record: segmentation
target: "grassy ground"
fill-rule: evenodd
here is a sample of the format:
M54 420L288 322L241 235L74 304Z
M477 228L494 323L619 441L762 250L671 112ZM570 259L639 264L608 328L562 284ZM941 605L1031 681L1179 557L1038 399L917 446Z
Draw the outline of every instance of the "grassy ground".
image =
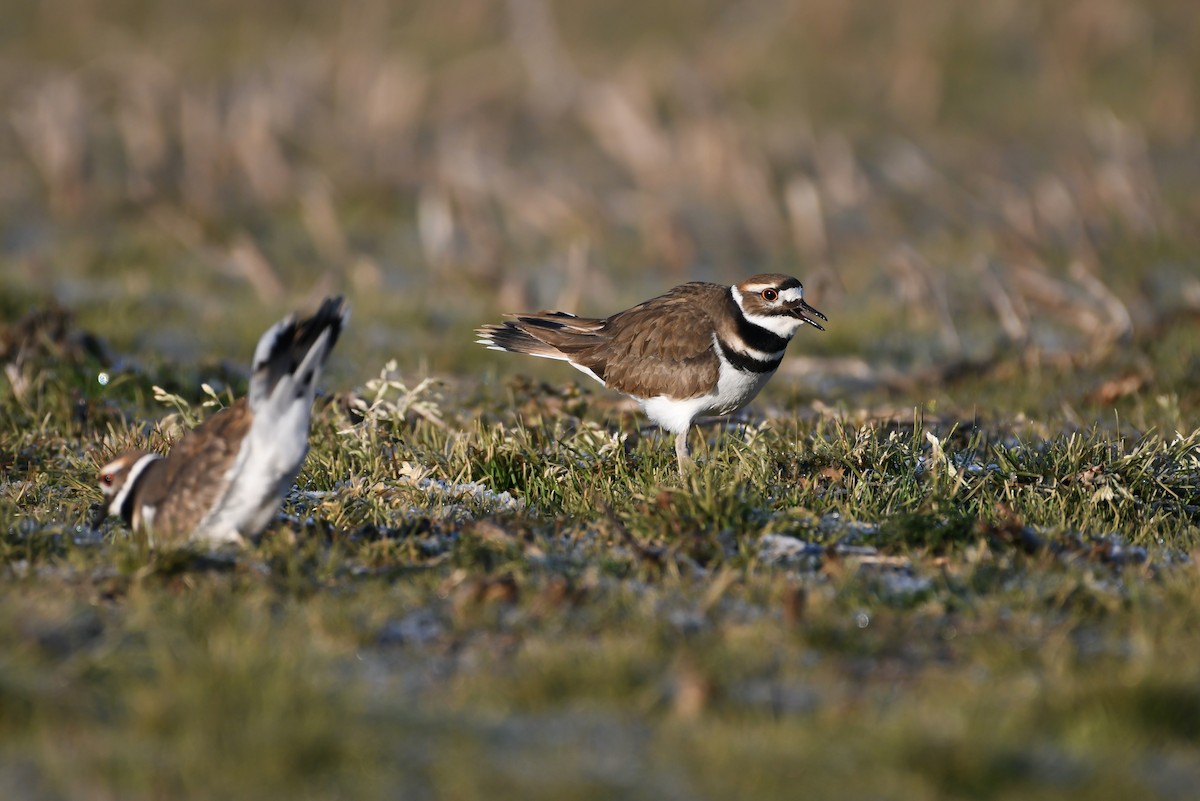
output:
M0 798L796 798L1190 798L1200 778L1200 591L1193 554L1200 543L1200 151L1200 26L1189 2L959 3L539 3L108 3L62 0L10 13L0 35L0 468ZM506 311L550 307L609 313L690 278L730 281L765 269L800 274L830 331L801 333L777 377L744 417L692 433L700 470L680 480L671 447L626 404L564 367L483 351L470 331ZM337 290L349 295L355 314L326 375L307 464L276 525L244 553L152 552L118 525L87 526L96 466L130 443L163 447L212 408L243 392L254 340L276 317Z

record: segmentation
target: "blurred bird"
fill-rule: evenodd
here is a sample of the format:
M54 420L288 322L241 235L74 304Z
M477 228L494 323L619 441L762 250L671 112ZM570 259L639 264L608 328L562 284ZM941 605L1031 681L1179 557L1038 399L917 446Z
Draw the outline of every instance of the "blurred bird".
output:
M293 314L273 325L259 340L255 352L248 396L213 415L182 437L166 456L138 449L122 453L101 468L98 481L105 500L94 525L108 515L120 516L133 530L148 532L152 545L186 540L212 546L241 543L261 533L279 509L307 454L311 409L320 373L349 316L341 297L326 298L314 316L296 323Z

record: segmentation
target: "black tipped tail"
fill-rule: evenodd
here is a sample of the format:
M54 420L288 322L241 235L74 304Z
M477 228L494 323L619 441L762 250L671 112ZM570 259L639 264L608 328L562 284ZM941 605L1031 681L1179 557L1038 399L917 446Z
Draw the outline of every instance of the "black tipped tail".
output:
M329 331L327 351L333 348L348 318L348 310L342 296L334 296L325 299L315 314L297 324L293 352L306 353L310 349L322 332Z
M488 325L477 329L478 342L492 349L556 359L566 358L564 354L556 348L531 335L518 324L513 322L507 322L495 325Z
M343 298L336 296L325 299L315 314L297 323L292 315L277 323L262 336L256 349L250 391L251 407L271 396L280 382L294 375L303 369L304 375L300 377L298 388L305 392L315 381L347 321L349 312ZM319 344L319 353L314 351Z

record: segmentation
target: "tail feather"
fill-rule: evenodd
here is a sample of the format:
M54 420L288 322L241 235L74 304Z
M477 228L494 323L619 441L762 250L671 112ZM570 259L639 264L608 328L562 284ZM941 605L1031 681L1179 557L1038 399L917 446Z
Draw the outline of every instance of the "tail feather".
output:
M506 351L554 359L568 359L567 355L551 345L535 337L512 321L496 325L488 325L476 330L479 337L478 342L494 350Z
M606 321L600 319L584 318L565 312L547 311L534 314L523 314L513 315L514 319L500 324L488 325L478 329L479 343L494 349L548 358L569 360L582 350L587 350L604 341L605 337L602 331Z
M500 324L486 325L477 329L478 343L494 350L511 352L564 361L601 383L605 384L606 358L596 350L603 347L609 338L604 329L606 320L579 317L565 312L542 312L537 314L513 315L515 319Z
M602 319L580 317L570 313L558 311L545 311L534 314L528 313L512 315L520 325L531 327L546 331L558 331L567 334L594 335L599 332L605 325L607 321Z
M275 395L282 382L293 384L298 397L308 393L315 384L326 360L348 319L348 311L341 296L326 298L314 315L297 323L292 314L272 326L259 340L254 356L249 395L251 409L258 409Z

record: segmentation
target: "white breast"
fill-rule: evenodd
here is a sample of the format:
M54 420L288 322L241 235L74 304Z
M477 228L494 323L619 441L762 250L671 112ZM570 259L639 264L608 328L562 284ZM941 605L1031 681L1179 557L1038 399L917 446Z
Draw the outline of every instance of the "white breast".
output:
M742 371L729 364L718 348L718 354L721 360L720 376L717 391L714 395L710 413L721 414L729 414L743 407L754 399L774 374L775 370L768 372L758 372Z
M696 417L709 414L724 415L738 410L753 400L773 375L775 371L759 373L739 370L727 361L717 343L714 333L714 348L720 360L720 369L718 382L714 391L695 398L681 400L660 396L648 399L638 399L641 407L650 419L664 429L676 433L686 430Z

